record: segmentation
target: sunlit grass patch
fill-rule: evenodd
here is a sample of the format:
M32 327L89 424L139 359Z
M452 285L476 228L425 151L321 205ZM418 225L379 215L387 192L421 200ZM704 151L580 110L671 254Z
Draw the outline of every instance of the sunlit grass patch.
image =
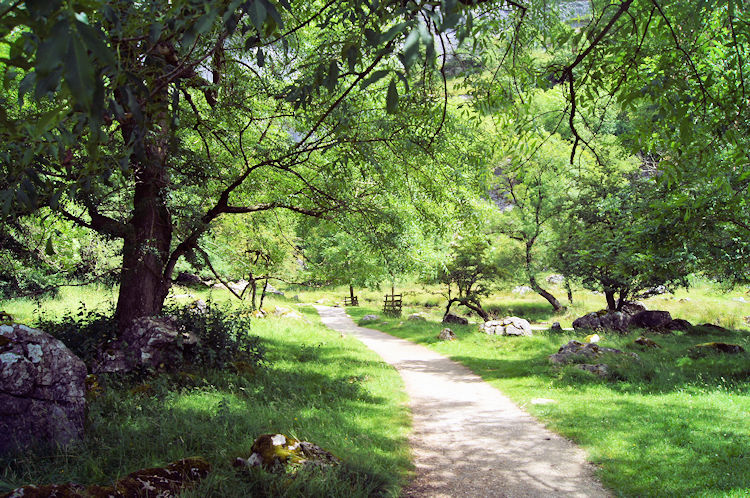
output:
M621 496L750 496L750 355L711 355L692 359L687 353L694 344L716 340L740 344L750 353L750 333L743 331L718 332L699 328L691 334L650 335L662 347L649 349L636 346L632 343L642 331L627 334L603 333L602 345L638 354L641 360L619 359L610 362L614 375L606 380L571 366L555 367L546 358L570 339L583 340L582 335L569 330L560 334L537 330L532 338L488 336L479 332L476 325L463 326L449 325L459 338L455 341L438 341L435 336L444 325L438 321L424 322L384 319L370 326L427 346L466 365L553 429L572 439L587 450L590 461L599 466L599 474L605 484ZM355 317L378 310L350 308L349 312ZM535 398L553 399L551 404L534 404Z

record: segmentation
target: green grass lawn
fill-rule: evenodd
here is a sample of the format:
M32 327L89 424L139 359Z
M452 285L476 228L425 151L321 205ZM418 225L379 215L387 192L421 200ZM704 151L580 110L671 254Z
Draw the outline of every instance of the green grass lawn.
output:
M163 464L189 455L205 455L217 470L188 496L245 496L249 494L363 496L369 493L396 494L409 468L407 443L408 415L400 378L358 342L323 328L311 307L295 305L323 300L330 304L343 300L349 289L285 288L286 297L269 296L266 304L293 307L304 313L309 323L271 318L254 321L251 333L260 336L267 347L268 368L250 376L215 371L205 372L200 381L175 390L166 379L152 382L152 395L134 395L123 389L109 391L91 404L89 434L81 446L45 458L29 455L0 467L0 479L5 488L31 482L109 482L140 467ZM621 496L750 496L750 355L691 358L685 354L691 345L714 340L737 343L750 352L750 333L741 329L718 335L706 332L653 337L663 348L644 351L631 345L637 334L605 336L601 344L638 353L642 362L615 364L616 379L604 380L571 367L555 368L546 359L571 338L582 339L581 334L537 332L531 339L480 335L475 326L452 326L460 340L448 343L436 340L445 301L437 287L410 286L404 292L405 318L381 320L369 326L424 344L465 364L556 431L584 446L605 484ZM287 481L265 473L236 473L229 465L235 456L247 457L254 437L265 432L283 432L325 446L349 463L344 472ZM750 313L750 304L741 302L742 292L725 294L705 283L695 288L645 300L650 309L667 309L675 317L739 328ZM557 315L539 296L499 292L487 299L487 307L498 315L513 314L540 324L558 321L568 327L576 316L604 307L603 297L576 290L576 305ZM63 314L84 301L87 307L112 308L115 295L110 287L65 288L58 298L40 303L47 315ZM216 302L232 302L228 292L219 290L192 290L176 287L172 292L180 303L198 297ZM362 307L347 310L356 318L368 313L378 314L385 291L358 290ZM0 304L20 321L34 322L39 302L20 300ZM419 310L429 322L407 322L405 315ZM553 399L553 404L534 404L536 398Z
M354 339L343 337L322 325L313 309L301 307L305 321L272 317L253 320L251 334L261 337L267 366L249 374L212 370L194 372L195 376L165 374L136 385L130 384L109 387L104 394L90 402L86 437L80 445L48 454L26 453L10 460L0 461L0 492L26 484L74 482L107 484L137 469L161 465L189 456L202 455L214 465L214 471L199 486L184 496L344 496L396 496L410 469L407 435L411 424L402 382L396 371ZM248 458L253 440L260 434L279 432L316 443L340 457L346 464L334 472L319 471L293 479L264 472L237 471L231 464L237 456ZM26 303L4 302L1 307L18 318L34 319ZM75 309L67 294L44 309L64 314L66 301ZM92 288L77 297L89 298L89 307L107 302Z
M626 362L614 367L618 380L604 380L570 366L561 369L552 366L546 358L570 339L582 339L582 334L538 332L531 338L489 336L478 332L476 325L450 326L458 336L458 341L442 342L435 338L443 326L439 321L413 322L403 319L382 319L367 326L425 345L466 365L554 430L570 438L587 450L590 461L597 465L603 482L619 496L750 496L750 354L739 356L715 356L693 359L686 356L687 347L713 340L738 343L750 352L750 334L744 331L721 335L710 334L650 336L664 347L645 351L631 344L638 334L604 336L602 345L635 352L641 357L641 363ZM359 307L346 310L356 319L370 313L382 315L377 308ZM553 399L553 404L533 404L535 398Z

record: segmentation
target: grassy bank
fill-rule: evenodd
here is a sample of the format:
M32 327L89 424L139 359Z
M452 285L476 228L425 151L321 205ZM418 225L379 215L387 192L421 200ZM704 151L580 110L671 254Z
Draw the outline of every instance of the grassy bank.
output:
M80 445L50 453L28 453L0 462L0 491L30 483L54 483L69 482L107 484L137 469L161 465L189 456L202 455L214 465L213 473L185 496L396 496L410 468L406 438L410 421L400 376L356 340L344 338L321 325L313 309L301 307L305 319L268 318L253 320L250 333L260 337L265 350L265 366L248 372L205 370L159 376L131 382L111 383L89 405L87 436ZM334 471L316 471L293 479L264 472L237 471L231 464L236 457L248 458L253 440L260 434L277 432L313 442L339 456L346 463ZM34 318L23 303L5 302L2 308L19 318ZM105 301L93 288L76 297L93 298L87 306ZM44 306L47 313L65 311L64 299ZM74 309L79 304L68 302Z
M718 341L738 343L750 352L750 334L744 331L716 334L704 331L696 335L651 336L663 347L645 350L631 344L638 334L606 336L601 344L638 353L640 363L624 363L615 367L615 380L604 380L570 366L561 369L551 365L546 358L570 339L582 339L581 334L536 332L533 338L499 337L479 333L476 326L451 326L459 339L453 342L441 342L435 338L443 326L438 321L414 322L402 318L382 320L366 325L427 346L466 365L556 431L574 440L588 451L590 461L597 465L603 482L617 494L624 496L750 496L750 355L691 358L686 354L689 347L701 342ZM368 313L380 314L378 308L348 308L355 320ZM539 398L553 401L539 405Z

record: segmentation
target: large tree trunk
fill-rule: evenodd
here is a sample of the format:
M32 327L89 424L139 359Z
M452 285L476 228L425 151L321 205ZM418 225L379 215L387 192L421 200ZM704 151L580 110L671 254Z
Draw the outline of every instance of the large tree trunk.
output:
M123 141L135 144L130 160L133 167L135 183L133 202L133 214L127 225L123 249L123 263L116 314L120 333L136 318L158 314L161 310L171 284L171 271L165 271L169 257L173 229L171 216L166 205L168 178L167 168L170 137L170 127L167 85L153 96L147 107L150 111L140 125L132 119L122 124ZM117 93L121 105L126 106L130 103L123 94Z
M471 302L467 300L461 300L460 303L461 304L474 311L485 321L489 321L490 317L489 315L482 307L478 302Z
M141 177L137 180L134 199L134 214L128 226L129 233L125 236L123 250L123 261L116 315L121 332L135 318L158 314L161 310L172 281L164 275L164 270L169 254L172 235L172 226L171 217L164 203L163 194L164 173L162 168L158 166L154 168L144 168Z
M350 284L349 287L350 293L350 297L353 304L354 301L354 294L353 285Z

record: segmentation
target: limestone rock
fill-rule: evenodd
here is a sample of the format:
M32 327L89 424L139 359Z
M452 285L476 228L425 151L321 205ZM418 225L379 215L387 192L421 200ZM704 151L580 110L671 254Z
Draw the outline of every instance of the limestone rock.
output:
M272 294L282 296L284 296L284 292L278 290L270 284L266 284L265 291L268 294Z
M629 325L630 328L636 328L655 329L663 326L672 321L672 318L669 312L665 311L641 311L631 317Z
M198 457L192 457L174 462L164 467L143 469L132 473L121 479L111 486L104 486L94 485L86 487L73 483L40 486L28 485L14 490L0 498L41 497L47 498L58 497L63 498L92 497L125 498L144 497L148 496L166 498L178 496L181 492L196 482L206 477L211 470L211 466L205 459Z
M41 331L20 324L0 326L0 419L0 454L35 443L66 444L82 436L85 416L85 402L87 369L83 361L73 354L61 341Z
M121 338L103 347L100 351L99 356L92 369L94 373L128 372L137 367L143 367L155 369L174 369L182 363L184 358L197 343L197 337L192 334L179 331L175 323L170 318L143 317L134 320L131 324L123 333Z
M379 320L379 316L371 314L369 314L364 316L360 319L360 323L364 323L371 322Z
M660 330L669 332L677 330L680 331L687 331L692 329L692 325L689 321L682 319L673 319L659 327Z
M559 274L554 274L547 277L546 278L546 282L551 283L549 284L554 284L558 285L564 282L564 276Z
M629 320L629 316L622 312L613 312L609 313L605 311L599 312L593 312L578 318L572 322L575 330L613 330L619 332L623 332L627 331Z
M694 358L704 356L711 353L726 354L738 354L745 353L745 349L739 345L720 342L710 342L708 343L699 344L689 348L689 355Z
M524 319L516 317L506 317L501 320L493 320L485 322L479 326L479 330L489 335L499 335L522 336L532 336L532 332L531 327L528 321Z
M242 294L248 286L249 282L243 279L240 280L236 282L228 282L227 285L231 290L238 294Z
M642 302L636 301L628 301L623 304L620 310L623 313L629 316L633 316L642 311L647 311L646 306Z
M563 330L559 322L554 322L551 326L549 330L552 332L557 332L555 333L563 332Z
M663 285L659 285L654 287L649 288L639 293L637 297L645 299L658 295L666 294L669 290Z
M731 332L729 330L721 326L709 323L705 323L698 326L705 329L708 329L713 333L724 335L728 334Z
M600 342L601 338L602 337L597 334L590 334L584 338L584 342L589 343L596 343Z
M603 354L621 354L628 355L636 359L640 359L635 353L627 353L617 349L604 347L594 343L585 344L575 340L571 340L560 348L557 353L549 356L549 360L554 363L561 364L573 362L577 359L594 359L599 357Z
M200 315L204 314L208 311L208 307L206 302L201 299L197 299L190 304L188 308L190 312Z
M609 374L609 369L608 365L604 364L577 364L576 368L593 373L603 378L607 377Z
M410 314L407 318L408 321L426 321L426 319L422 314L418 313L413 313L415 314Z
M513 287L512 293L522 295L533 292L532 288L528 286L518 286L514 288Z
M463 325L468 325L468 319L456 315L451 313L449 313L443 317L442 323L449 323Z
M180 272L177 276L175 280L176 283L186 286L206 287L206 285L202 279L198 275L187 272Z
M340 459L317 445L306 441L301 441L282 434L265 434L258 437L252 445L250 458L246 459L238 458L235 462L235 466L245 465L249 467L259 466L268 471L279 471L289 466L308 465L331 466L340 464Z
M454 332L449 328L443 328L437 337L439 340L446 341L452 341L456 339L456 336Z

